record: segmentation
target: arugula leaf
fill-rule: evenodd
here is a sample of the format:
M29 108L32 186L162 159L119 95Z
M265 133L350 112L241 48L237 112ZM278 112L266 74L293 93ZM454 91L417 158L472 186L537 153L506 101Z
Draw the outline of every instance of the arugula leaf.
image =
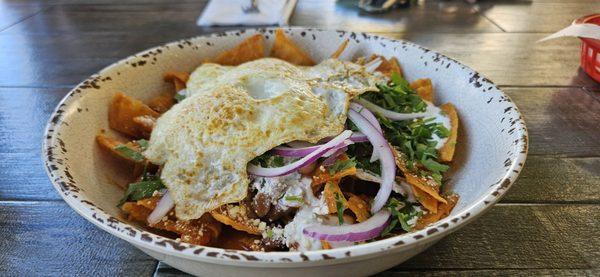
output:
M133 183L129 184L129 186L125 193L124 197L120 201L118 205L119 206L128 201L135 201L153 196L154 191L159 190L165 188L164 184L162 182L159 178L155 178L155 179Z
M144 160L144 156L139 152L125 145L121 144L113 148L115 150L119 152L125 156L135 161L136 161L140 162Z
M336 192L335 196L336 202L337 215L338 217L339 225L341 225L345 222L343 220L344 204L339 193Z
M334 175L335 173L343 171L356 166L356 162L354 158L350 158L352 159L342 160L336 160L335 163L328 168L328 171L330 175Z
M177 102L178 103L182 101L186 98L186 96L178 93L177 92L174 96L174 98Z

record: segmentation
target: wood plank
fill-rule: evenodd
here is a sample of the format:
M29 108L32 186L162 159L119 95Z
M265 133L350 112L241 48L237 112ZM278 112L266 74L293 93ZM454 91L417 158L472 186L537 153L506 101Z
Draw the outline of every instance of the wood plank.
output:
M411 271L400 271L398 272L388 271L375 276L426 276L430 277L459 276L495 276L499 275L504 276L523 276L527 277L534 276L597 276L600 274L600 270L596 269L586 270L580 270L562 269L558 270L548 269L533 269L521 270L523 269L514 270L508 269L510 270L433 270Z
M57 276L72 276L76 275L93 276L114 276L118 275L127 276L149 276L154 270L157 262L126 242L119 239L97 228L74 212L64 202L0 202L0 232L3 238L0 242L0 275L7 276L32 276L36 275Z
M541 43L535 43L546 34L505 33L483 34L444 34L416 33L396 34L392 33L383 35L395 38L406 39L458 60L478 71L498 85L523 86L594 86L598 84L583 72L579 67L580 44L578 40L563 39Z
M47 7L40 3L36 4L12 4L4 2L0 2L0 32L11 26L24 20L31 16L32 16L41 11Z
M50 114L68 89L40 89L18 88L0 88L0 95L0 146L0 174L2 180L0 184L1 192L0 199L4 200L27 199L41 200L46 199L61 199L55 191L45 173L40 155L44 128Z
M307 0L309 1L299 1L289 24L293 26L308 26L370 32L416 32L420 31L435 32L501 32L501 30L474 10L471 5L460 2L451 5L428 2L415 3L411 7L403 9L396 9L386 14L367 14L360 11L353 0L335 1ZM198 3L174 3L165 1L163 4L141 5L57 5L47 11L8 30L10 32L45 33L81 33L86 32L135 33L155 34L159 30L163 31L188 32L203 30L195 25L196 20L205 6L205 1ZM161 18L160 24L155 20Z
M570 88L503 88L519 108L523 115L529 130L530 140L529 153L535 155L591 156L598 156L600 152L600 133L598 126L600 119L600 103L582 89Z
M600 158L566 158L537 156L533 155L528 157L524 168L516 182L501 201L505 203L591 203L600 204Z
M191 34L208 30L208 28L198 27L195 23L205 6L207 1L192 3L177 3L164 1L164 3L143 5L135 4L103 5L55 5L41 13L6 30L7 33L50 33L55 34L72 33L81 34L85 33L138 34L153 35L172 32ZM211 32L221 28L210 28Z
M494 3L486 3L482 5L489 7L483 12L487 17L508 32L541 32L552 33L568 26L577 18L600 10L600 2L591 0L575 1L559 1L561 0L547 1L530 0L526 1L494 1Z
M402 264L384 273L383 276L415 274L425 274L429 276L441 276L446 274L459 275L474 275L478 276L490 274L511 275L511 273L554 274L568 273L575 274L598 272L600 264L600 240L595 239L600 235L600 230L597 226L597 214L600 210L600 205L498 205L485 215L462 229L448 236L424 252ZM187 276L161 263L154 276Z
M133 33L125 34L91 33L54 35L48 34L18 34L0 33L0 58L5 66L0 66L0 86L42 86L73 85L95 72L122 58L148 48L167 42L196 35L202 31L191 31L183 29L171 32L158 29L153 35ZM539 34L454 34L410 33L403 34L384 33L385 36L410 40L459 60L479 71L497 84L515 86L587 86L591 88L598 87L597 83L579 69L579 43L575 40L562 40L540 44L534 42L543 36Z
M596 269L587 270L569 269L538 269L498 270L494 269L490 270L463 270L459 269L437 270L432 270L428 269L424 270L400 270L396 271L385 271L374 276L384 277L387 276L428 276L432 277L457 276L493 276L497 275L508 276L588 276L597 276L600 274L600 270ZM159 262L153 276L156 277L176 277L193 276L176 269L163 262Z
M600 205L498 205L475 222L454 234L447 237L425 252L397 267L393 270L450 268L457 269L593 269L600 267L600 240L595 239L600 235L597 216L600 211Z

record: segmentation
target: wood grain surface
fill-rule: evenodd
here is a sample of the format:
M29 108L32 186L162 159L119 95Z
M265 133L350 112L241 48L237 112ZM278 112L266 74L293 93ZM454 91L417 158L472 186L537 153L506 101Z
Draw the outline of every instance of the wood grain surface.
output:
M482 1L470 6L463 1L419 1L409 8L378 15L365 14L356 9L354 0L300 0L290 21L291 25L370 32L389 37L409 40L462 61L501 86L523 113L530 135L529 157L521 176L500 204L476 221L444 239L427 251L396 267L379 275L386 276L476 276L499 275L536 276L540 275L587 276L600 275L600 143L600 86L579 69L579 40L563 39L541 43L537 40L568 25L575 18L600 10L599 1L520 0ZM202 28L194 25L207 1L136 0L132 1L100 0L83 1L73 0L0 0L0 236L0 276L60 275L121 276L180 276L184 274L147 256L132 246L95 227L70 209L55 192L45 174L40 156L42 133L51 111L71 87L98 70L133 53L174 40L233 28Z

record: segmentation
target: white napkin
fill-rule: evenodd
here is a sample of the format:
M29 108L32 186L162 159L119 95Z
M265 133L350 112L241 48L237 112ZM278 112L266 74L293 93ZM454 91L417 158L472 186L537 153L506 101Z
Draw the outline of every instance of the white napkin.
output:
M560 37L570 36L575 37L580 37L596 39L600 39L600 26L593 24L586 23L584 24L574 24L567 27L557 32L539 40L538 42L540 42Z
M253 25L278 25L283 26L288 24L289 19L296 4L297 0L256 0L259 13L244 13L242 7L249 7L251 4L251 0L211 0L207 5L200 17L198 18L197 25L202 26L230 26Z

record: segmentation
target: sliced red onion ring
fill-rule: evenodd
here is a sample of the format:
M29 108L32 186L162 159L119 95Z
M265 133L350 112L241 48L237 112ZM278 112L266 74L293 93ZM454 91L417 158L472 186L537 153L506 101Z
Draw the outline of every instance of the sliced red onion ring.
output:
M333 165L335 162L338 156L347 151L348 147L346 146L341 147L337 148L335 152L324 160L322 163L322 165L327 166Z
M352 109L348 113L349 119L358 127L360 131L366 135L373 146L374 151L378 151L381 162L381 175L382 181L380 185L380 188L374 200L371 208L371 212L374 213L378 212L386 203L391 193L394 181L396 170L395 162L393 154L388 143L383 136L374 126L370 124L368 120Z
M278 146L273 149L273 153L280 156L289 157L303 157L311 153L323 145L316 145L314 146L310 146L306 147L296 148L282 146ZM361 133L355 132L350 136L349 140L352 142L365 142L369 140L365 135Z
M380 66L383 61L381 58L377 57L377 58L369 62L364 65L366 71L372 73L376 71L376 69Z
M350 108L358 113L364 117L381 133L383 133L382 129L375 115L363 106L358 103L354 102L350 102Z
M364 99L356 98L354 101L358 102L371 111L379 114L385 117L396 121L405 120L409 120L426 117L432 116L429 112L415 113L399 113L387 110L379 106Z
M381 127L375 115L367 109L358 103L353 102L351 103L350 104L350 108L357 112L361 115L366 119L382 134L383 134L382 128ZM379 152L377 151L373 151L370 160L371 164L379 159Z
M148 217L147 220L150 225L153 225L159 222L163 217L167 215L170 210L174 207L174 203L167 189L164 193L163 197L158 202L156 207Z
M271 168L265 168L252 164L248 164L247 168L249 173L253 175L264 177L274 177L279 176L286 175L295 171L302 167L307 165L315 161L326 153L326 152L342 143L352 135L352 131L346 130L328 142L320 146L309 154L305 156L301 159L295 162L286 165L281 167Z
M367 142L368 140L367 136L363 134L360 132L354 132L349 139L352 141L356 143L363 142Z
M318 146L317 144L313 144L308 142L302 141L291 141L293 142L289 142L286 144L293 148L302 148L307 147Z
M355 242L368 240L379 236L381 233L389 223L389 218L391 214L388 210L381 210L365 221L360 223L349 225L324 225L320 224L310 225L303 229L303 234L312 238L329 241L346 241Z

